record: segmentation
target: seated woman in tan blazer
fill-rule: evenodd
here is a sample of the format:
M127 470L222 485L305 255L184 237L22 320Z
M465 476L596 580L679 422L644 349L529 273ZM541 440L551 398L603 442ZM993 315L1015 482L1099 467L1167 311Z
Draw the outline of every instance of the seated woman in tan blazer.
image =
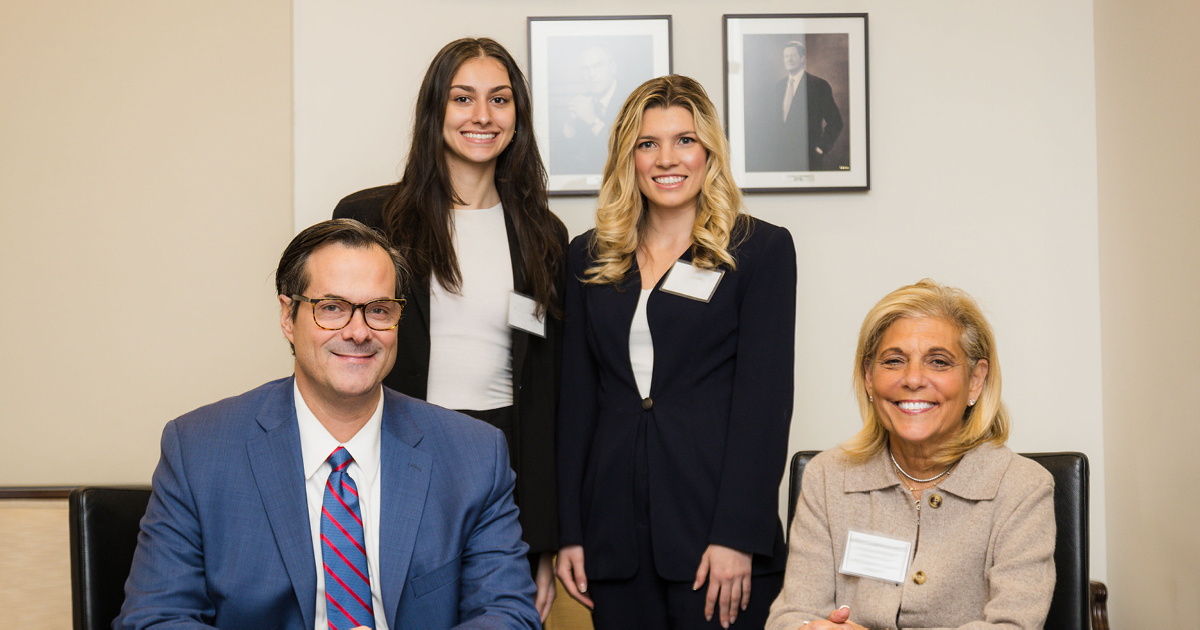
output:
M868 313L860 332L853 379L865 427L846 444L818 455L806 466L791 534L784 589L772 607L768 629L986 627L1041 628L1046 618L1055 584L1054 549L1055 543L1054 480L1044 468L1004 447L1010 422L1001 398L1000 370L992 330L976 303L964 292L926 280L891 292Z

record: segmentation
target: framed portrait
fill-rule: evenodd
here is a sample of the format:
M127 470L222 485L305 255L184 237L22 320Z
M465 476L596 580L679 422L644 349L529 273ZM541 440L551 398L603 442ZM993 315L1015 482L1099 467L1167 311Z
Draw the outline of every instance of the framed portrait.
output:
M528 17L529 70L535 131L548 176L548 190L550 195L589 195L598 193L607 154L607 145L613 121L628 95L646 80L672 73L671 16L626 16L622 17Z
M731 144L732 168L737 183L747 192L830 191L870 190L867 14L724 15L726 131Z

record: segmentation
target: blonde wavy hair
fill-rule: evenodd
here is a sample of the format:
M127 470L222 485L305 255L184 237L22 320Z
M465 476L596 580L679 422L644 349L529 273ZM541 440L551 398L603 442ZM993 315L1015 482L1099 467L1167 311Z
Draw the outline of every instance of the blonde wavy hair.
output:
M650 79L632 92L619 112L609 139L609 148L596 215L596 227L590 244L594 265L586 270L584 282L599 284L620 284L631 268L647 217L647 200L637 185L634 154L645 110L653 108L683 107L693 115L698 142L707 150L706 171L697 203L697 215L692 231L691 251L694 266L711 270L722 265L734 270L736 263L730 249L735 246L734 233L741 220L742 197L730 171L729 148L715 108L701 85L693 79L679 74Z
M1001 399L1001 371L993 331L977 303L964 291L924 279L915 284L902 287L890 293L872 308L862 323L854 365L854 387L864 427L842 447L852 460L861 462L879 453L888 443L889 433L878 416L867 392L866 377L884 335L892 324L903 318L939 318L954 324L960 331L960 344L969 361L969 367L972 371L980 360L987 360L988 368L981 394L975 405L967 407L960 430L933 457L933 464L944 465L955 461L967 452L988 441L1000 446L1006 442L1010 431L1010 416Z

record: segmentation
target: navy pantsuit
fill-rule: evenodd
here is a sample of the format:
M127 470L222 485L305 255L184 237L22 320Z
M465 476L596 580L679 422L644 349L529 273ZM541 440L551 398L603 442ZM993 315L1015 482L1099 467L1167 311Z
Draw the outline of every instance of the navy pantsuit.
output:
M557 425L561 545L582 544L588 579L627 579L639 570L635 531L634 470L639 438L646 449L649 513L655 569L662 579L690 583L709 544L716 544L753 554L754 574L783 571L785 556L783 533L777 509L778 491L785 465L793 393L796 269L794 242L786 229L747 217L734 232L735 269L726 271L709 303L656 290L648 297L647 316L655 349L650 397L644 400L636 387L629 356L629 331L642 283L635 265L620 286L583 284L584 270L593 264L588 250L591 232L576 238L569 247L562 390Z

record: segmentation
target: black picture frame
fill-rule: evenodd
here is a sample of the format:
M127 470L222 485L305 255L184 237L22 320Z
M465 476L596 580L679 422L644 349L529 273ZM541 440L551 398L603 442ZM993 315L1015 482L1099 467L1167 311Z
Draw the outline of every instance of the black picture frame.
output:
M644 16L604 16L528 17L529 79L532 97L535 132L548 177L548 193L553 196L572 195L595 195L599 191L611 125L629 93L648 79L672 73L671 15L648 15Z
M869 119L868 24L867 13L839 13L831 14L728 14L723 16L725 116L726 131L731 147L731 166L738 184L747 192L863 191L870 190Z

